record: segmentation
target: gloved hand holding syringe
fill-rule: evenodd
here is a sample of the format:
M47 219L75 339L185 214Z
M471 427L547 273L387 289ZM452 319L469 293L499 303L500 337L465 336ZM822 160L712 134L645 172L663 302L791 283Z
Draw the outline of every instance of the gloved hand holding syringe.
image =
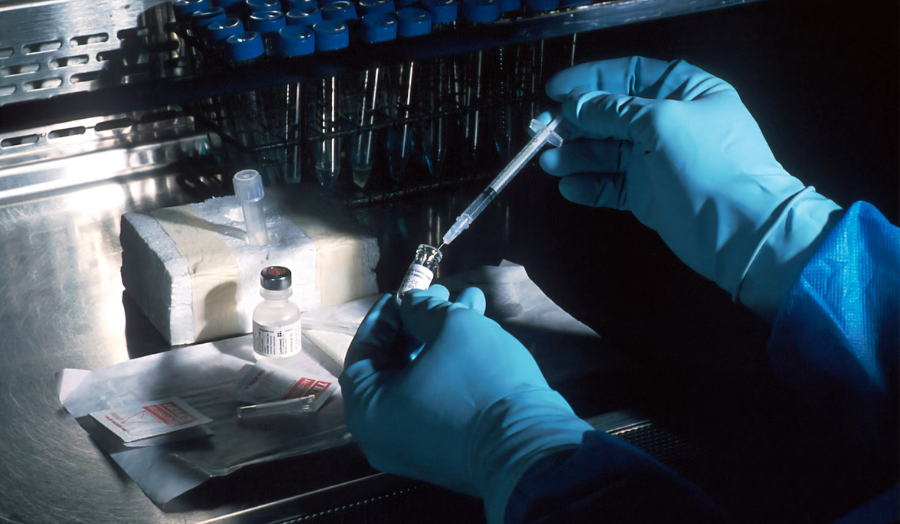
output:
M499 192L521 171L542 147L547 143L559 148L563 142L563 137L557 132L557 128L564 118L560 112L546 125L536 119L531 120L530 128L534 135L526 145L456 220L454 224L443 237L443 242L438 250L449 244L458 237L460 233L468 227L496 197Z

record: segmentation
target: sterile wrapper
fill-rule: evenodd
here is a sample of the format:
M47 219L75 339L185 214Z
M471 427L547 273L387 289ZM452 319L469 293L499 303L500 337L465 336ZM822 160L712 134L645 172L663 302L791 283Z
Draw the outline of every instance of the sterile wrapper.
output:
M253 366L248 366L245 374L239 383L235 387L233 395L236 400L256 404L303 397L314 394L315 399L309 406L309 411L316 412L334 392L337 387L335 379L328 377L314 377L304 370L289 366L280 366L266 361L262 361Z

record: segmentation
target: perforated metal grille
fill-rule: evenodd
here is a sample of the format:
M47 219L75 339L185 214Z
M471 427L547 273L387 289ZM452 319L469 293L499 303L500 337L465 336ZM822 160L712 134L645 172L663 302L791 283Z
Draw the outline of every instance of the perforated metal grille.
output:
M14 1L0 7L0 105L49 97L65 93L88 91L104 86L143 82L155 77L177 76L187 64L181 64L185 48L174 34L165 30L165 26L172 18L170 3L163 0L126 1L122 0L99 0L88 2L19 3Z
M656 424L648 422L648 423L609 432L610 434L622 439L652 456L664 464L674 469L682 469L695 464L700 457L698 448L677 434Z

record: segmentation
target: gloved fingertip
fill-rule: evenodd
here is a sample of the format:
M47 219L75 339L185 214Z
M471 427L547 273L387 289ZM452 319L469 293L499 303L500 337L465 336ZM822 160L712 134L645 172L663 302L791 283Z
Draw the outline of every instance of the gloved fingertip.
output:
M471 287L464 290L459 296L455 302L455 304L461 304L483 315L486 308L486 299L482 290L476 287Z
M563 197L572 202L583 205L588 205L593 206L597 200L597 192L602 191L590 175L569 175L562 178L559 183L559 190Z
M545 151L539 158L539 165L544 171L553 176L561 176L564 174L559 172L560 162L561 156L559 148L556 148Z
M435 284L430 286L426 292L432 296L446 301L449 300L450 293L448 289L444 286L439 284Z

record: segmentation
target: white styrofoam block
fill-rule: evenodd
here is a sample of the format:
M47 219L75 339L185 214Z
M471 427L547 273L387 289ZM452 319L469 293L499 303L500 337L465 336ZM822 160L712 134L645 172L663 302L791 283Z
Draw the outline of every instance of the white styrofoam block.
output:
M173 344L183 344L185 338L193 339L192 289L190 285L191 278L188 267L173 241L153 217L137 213L128 213L122 217L120 238L122 247L122 280L126 290L166 340ZM188 338L184 333L191 333Z
M237 261L239 275L235 297L238 311L234 325L225 332L203 332L202 339L195 334L192 279L189 268L175 242L152 216L130 212L123 216L121 239L123 250L122 279L127 291L166 339L174 345L198 342L252 331L252 311L259 302L259 271L274 264L291 268L295 302L304 310L316 309L323 301L323 288L327 294L333 287L326 283L335 279L354 283L352 289L341 289L331 293L341 296L331 297L324 302L348 301L377 291L374 272L379 256L376 240L343 230L329 230L327 223L316 222L312 239L301 229L303 222L288 217L267 197L264 201L267 228L274 245L254 246L246 243L242 209L235 196L211 199L191 206L193 212L203 220L202 227L215 232ZM325 256L343 244L354 244L354 260ZM328 261L328 267L318 267L323 259Z

